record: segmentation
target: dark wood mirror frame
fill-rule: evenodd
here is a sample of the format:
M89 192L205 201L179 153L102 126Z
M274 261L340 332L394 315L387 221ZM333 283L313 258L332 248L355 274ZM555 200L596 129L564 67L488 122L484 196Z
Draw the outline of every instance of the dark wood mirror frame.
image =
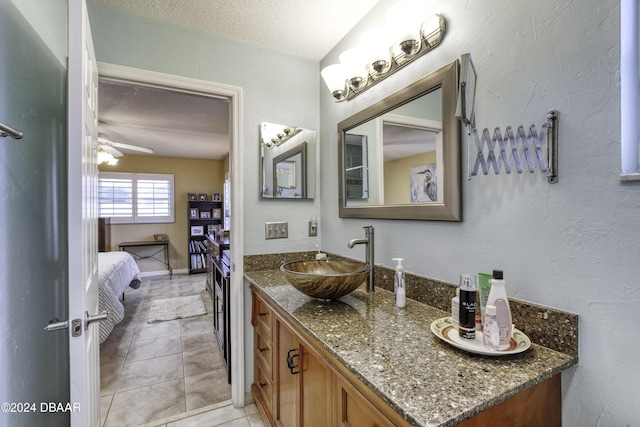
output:
M456 60L377 103L346 119L338 124L339 162L339 217L346 218L389 219L418 220L461 221L461 186L460 123L455 116L458 91L459 66ZM443 182L438 184L443 186L443 201L400 205L348 206L346 198L345 141L345 133L358 126L426 94L439 89L442 90L443 172Z

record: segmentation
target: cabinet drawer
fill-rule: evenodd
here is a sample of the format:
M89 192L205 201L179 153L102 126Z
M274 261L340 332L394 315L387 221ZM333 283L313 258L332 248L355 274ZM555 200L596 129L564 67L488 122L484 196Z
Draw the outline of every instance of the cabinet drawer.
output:
M258 392L262 400L265 404L269 411L271 414L273 410L272 401L273 403L273 390L271 378L265 373L259 363L255 363L255 370L254 374L255 380L255 388Z
M254 343L255 349L254 353L257 364L258 362L266 375L272 380L272 372L273 356L272 343L270 339L266 338L260 330L256 327L254 335Z
M254 326L262 328L264 335L270 339L272 339L273 313L270 307L260 298L254 294L253 301L252 324Z

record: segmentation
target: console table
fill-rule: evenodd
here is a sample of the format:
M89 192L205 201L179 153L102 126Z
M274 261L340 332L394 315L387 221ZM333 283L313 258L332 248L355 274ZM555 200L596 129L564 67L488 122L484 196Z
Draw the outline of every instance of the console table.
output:
M172 268L170 264L169 247L169 241L134 241L132 242L123 242L119 244L120 251L125 251L131 254L136 261L140 259L153 259L165 265L169 271L171 278L172 276ZM160 247L157 251L150 255L140 255L134 252L135 248L139 248L141 247ZM164 252L165 259L161 259L156 256L162 252Z

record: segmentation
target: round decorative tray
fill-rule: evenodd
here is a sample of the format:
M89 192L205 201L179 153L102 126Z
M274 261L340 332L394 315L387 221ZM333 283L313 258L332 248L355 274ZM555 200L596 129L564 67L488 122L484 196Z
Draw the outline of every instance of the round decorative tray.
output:
M431 325L431 331L439 338L443 341L455 347L472 353L491 356L502 356L520 353L530 348L531 342L529 338L520 330L513 328L511 340L509 348L497 351L485 347L483 343L482 333L476 332L476 338L473 340L463 339L459 337L457 329L453 323L451 316L434 320Z

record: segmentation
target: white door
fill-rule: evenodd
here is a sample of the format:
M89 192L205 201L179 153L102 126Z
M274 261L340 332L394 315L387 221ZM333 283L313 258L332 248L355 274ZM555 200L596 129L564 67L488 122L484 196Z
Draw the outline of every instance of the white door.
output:
M71 427L98 426L100 421L99 388L99 328L97 323L89 323L90 316L98 315L97 252L97 113L98 75L85 0L68 0L69 13L68 112L68 218L69 290L69 321L79 322L81 326L70 325L70 402L79 406L80 410L71 413Z

